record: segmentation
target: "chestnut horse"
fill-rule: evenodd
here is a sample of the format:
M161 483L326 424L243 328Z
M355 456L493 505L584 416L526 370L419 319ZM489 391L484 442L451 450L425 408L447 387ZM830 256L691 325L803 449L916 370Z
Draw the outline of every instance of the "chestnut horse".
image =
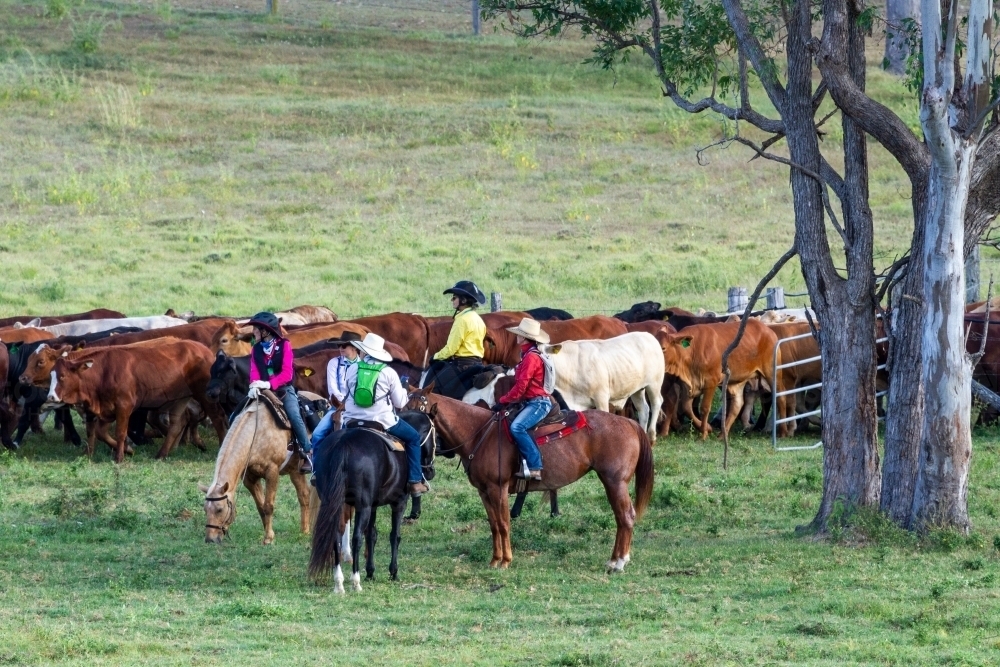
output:
M652 448L646 433L633 420L597 410L586 410L588 427L541 447L544 465L543 481L528 483L528 491L557 490L578 480L591 470L596 472L604 487L616 519L617 531L611 558L606 565L609 571L622 571L629 561L634 522L643 515L652 495L654 478ZM493 540L493 557L489 567L507 568L512 560L511 529L508 497L521 459L516 447L501 431L491 411L422 390L412 393L408 407L427 411L435 424L443 447L438 453L445 456L458 454L472 484L478 490L488 516ZM636 500L634 507L629 495L628 483L635 475Z

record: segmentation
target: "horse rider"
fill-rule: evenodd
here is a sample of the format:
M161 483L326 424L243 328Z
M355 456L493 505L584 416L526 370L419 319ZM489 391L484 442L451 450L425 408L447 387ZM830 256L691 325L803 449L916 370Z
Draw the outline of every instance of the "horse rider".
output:
M506 329L515 334L521 349L521 359L515 370L515 384L509 392L498 398L492 409L498 412L515 403L524 402L524 407L510 424L510 433L527 465L528 470L526 478L536 481L541 481L542 459L537 445L527 431L539 423L551 410L551 396L544 389L545 373L545 365L537 347L538 343L547 344L550 339L548 334L542 330L539 322L529 318L523 318L517 327L511 327ZM523 471L518 476L524 477Z
M393 360L390 353L384 349L384 339L376 334L368 333L363 340L350 342L360 353L360 359L347 367L345 381L346 390L344 402L343 424L349 427L353 420L373 421L382 425L387 433L403 441L408 461L408 493L415 498L430 490L423 479L420 435L412 426L397 416L396 411L403 408L408 401L408 396L395 370L387 364Z
M327 366L327 384L329 397L332 407L328 410L314 430L311 439L311 448L315 452L318 445L330 432L340 425L333 422L334 417L337 412L335 408L342 407L347 393L346 377L347 369L359 359L359 351L350 343L363 340L361 336L355 332L345 331L336 339L329 341L334 345L341 348L341 353L330 360Z
M446 289L443 294L452 294L451 304L454 309L453 322L446 345L433 356L434 363L428 376L440 376L437 385L440 393L460 399L465 387L459 386L459 374L483 363L486 328L485 324L475 309L486 302L486 296L473 281L459 281L453 287Z
M264 311L253 316L248 323L253 329L255 341L250 353L249 376L250 383L249 398L256 398L260 390L270 389L280 398L292 428L293 443L289 445L289 451L282 468L286 466L297 450L302 460L299 472L307 474L312 472L310 439L301 415L297 392L293 384L294 374L293 362L294 354L290 341L282 336L279 319L272 313Z

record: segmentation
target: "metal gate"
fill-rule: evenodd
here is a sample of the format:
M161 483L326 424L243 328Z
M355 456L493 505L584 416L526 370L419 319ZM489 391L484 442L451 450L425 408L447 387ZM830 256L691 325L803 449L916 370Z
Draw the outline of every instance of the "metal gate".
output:
M779 340L776 345L773 356L771 381L772 395L772 445L775 451L811 450L823 445L822 439L812 445L802 446L779 447L777 443L777 428L779 424L786 423L800 419L822 414L822 407L802 414L794 414L794 406L791 416L779 419L777 409L777 398L792 395L822 388L823 382L777 392L777 380L779 370L822 360L820 355L801 360L778 365L778 354L780 346L786 342L802 339L814 335L810 332ZM888 337L884 336L875 340L876 346L888 341ZM875 392L876 400L887 394L887 390ZM886 369L886 364L878 364L875 371ZM879 421L884 420L883 416L878 417Z

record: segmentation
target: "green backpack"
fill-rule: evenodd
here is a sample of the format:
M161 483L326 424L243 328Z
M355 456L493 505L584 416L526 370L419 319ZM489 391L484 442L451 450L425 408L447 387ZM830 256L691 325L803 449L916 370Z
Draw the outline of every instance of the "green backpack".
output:
M387 365L383 363L370 364L359 360L356 365L358 370L357 373L357 381L354 393L354 401L357 406L363 408L371 407L375 401L375 388L381 370Z

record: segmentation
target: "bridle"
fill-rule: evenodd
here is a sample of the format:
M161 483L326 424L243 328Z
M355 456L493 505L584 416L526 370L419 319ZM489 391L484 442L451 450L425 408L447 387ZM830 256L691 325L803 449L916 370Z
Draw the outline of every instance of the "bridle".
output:
M499 429L499 419L503 416L499 413L494 413L489 420L480 427L472 436L470 440L475 439L477 436L481 436L474 446L471 453L468 456L468 460L471 461L487 438L490 426L496 421ZM409 394L409 400L417 400L418 403L415 409L423 413L428 414L431 420L432 432L436 432L436 427L433 419L429 413L429 402L426 395L417 392ZM455 447L446 449L435 448L438 454L446 454L456 452L464 447L464 442Z
M217 497L206 497L205 502L217 502L225 500L227 504L228 513L221 523L230 524L235 520L235 507L233 501L227 492L225 495ZM245 479L245 475L249 465L256 436L259 425L260 406L258 405L255 414L254 430L248 450L247 457L243 472L240 477L241 481ZM224 537L229 537L229 532L228 527L205 523L205 527L221 531ZM238 485L233 490L233 498L238 492ZM259 399L252 399L259 402Z
M217 502L225 500L227 504L228 513L222 523L230 525L235 517L235 509L233 503L228 494L225 495L216 497L206 497L205 502ZM221 531L224 537L229 537L229 527L206 523L205 527Z

